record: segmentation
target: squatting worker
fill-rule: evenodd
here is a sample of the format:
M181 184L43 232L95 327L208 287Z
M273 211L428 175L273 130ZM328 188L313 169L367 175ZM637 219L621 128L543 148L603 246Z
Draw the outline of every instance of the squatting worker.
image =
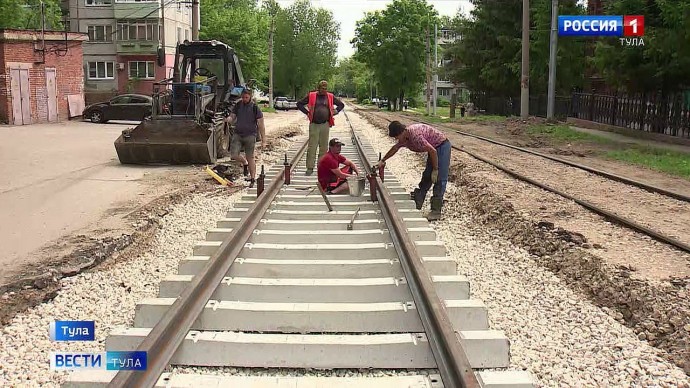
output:
M389 124L389 136L396 138L396 142L376 166L385 166L385 161L393 156L400 148L405 147L414 152L428 152L426 166L422 175L419 187L412 192L412 197L415 201L417 209L421 209L428 191L433 183L433 194L431 200L431 212L426 216L429 221L440 220L443 200L448 178L451 152L451 144L445 135L440 131L428 125L419 123L406 126L396 120Z
M230 154L232 158L242 164L244 176L250 178L250 188L254 186L256 175L256 164L254 152L257 139L257 130L260 131L261 147L265 147L266 143L265 128L263 114L260 109L252 100L251 90L245 88L241 95L241 100L234 106L230 115L227 120L231 122L237 121L230 145ZM241 149L244 149L245 156L240 154Z
M316 150L318 146L318 150L319 160L327 151L327 144L329 136L330 127L334 126L334 116L344 109L344 103L328 91L328 83L325 81L320 81L318 85L318 90L311 92L305 97L297 103L297 108L307 115L310 122L309 129L309 137L306 164L307 170L306 175L312 175L316 159ZM337 107L337 111L334 111L334 103Z
M349 190L347 178L355 174L359 175L359 171L354 162L341 155L341 150L344 143L340 142L338 138L334 138L329 141L329 150L319 160L317 167L318 182L322 189L329 194L338 194ZM344 164L344 168L340 168L340 164Z

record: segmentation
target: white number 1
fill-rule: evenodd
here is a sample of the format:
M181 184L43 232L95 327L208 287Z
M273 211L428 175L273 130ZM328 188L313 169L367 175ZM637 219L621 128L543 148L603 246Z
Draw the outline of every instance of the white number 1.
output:
M637 19L634 19L630 21L630 26L631 26L633 30L633 34L637 34Z

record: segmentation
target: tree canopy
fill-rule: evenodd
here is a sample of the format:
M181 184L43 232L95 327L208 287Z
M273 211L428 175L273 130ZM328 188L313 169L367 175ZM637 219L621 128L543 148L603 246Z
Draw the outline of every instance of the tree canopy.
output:
M0 28L29 29L40 29L42 26L41 13L41 0L0 0ZM62 16L59 0L44 0L45 6L45 27L49 30L60 30L64 28L61 20Z
M257 6L256 0L202 0L201 5L201 11L200 40L217 40L227 44L233 48L241 60L242 71L246 78L253 78L263 82L268 76L267 56L268 44L268 14Z
M316 83L320 80L330 78L334 71L336 62L337 44L339 37L339 24L335 21L331 12L324 9L312 7L308 0L299 0L290 6L278 12L276 18L274 42L274 71L275 89L296 98L300 98L309 91L316 89Z
M631 46L621 45L618 38L601 39L597 43L593 62L599 72L609 84L623 91L634 92L642 92L657 91L670 92L690 87L690 32L690 3L686 0L614 0L606 3L605 8L607 14L626 15L645 15L644 46Z
M434 24L439 22L437 11L424 0L394 0L385 10L367 13L363 19L357 22L355 36L351 42L356 49L355 59L365 64L374 74L379 86L380 94L393 100L397 98L402 100L406 94L416 93L425 80L426 46L426 38L429 31L433 36Z
M494 95L511 96L520 96L521 62L521 36L522 24L521 20L522 6L521 2L507 2L498 7L495 2L487 0L471 0L475 7L468 18L458 15L453 22L453 27L461 39L452 44L449 50L453 58L446 71L455 83L464 83L470 89L484 91ZM530 14L530 90L539 93L546 93L548 78L549 46L551 11L551 0L532 0ZM566 92L582 84L585 62L584 39L576 38L560 38L558 42L557 61L557 91ZM559 5L559 14L571 15L582 14L585 10L577 5L576 0L560 0Z

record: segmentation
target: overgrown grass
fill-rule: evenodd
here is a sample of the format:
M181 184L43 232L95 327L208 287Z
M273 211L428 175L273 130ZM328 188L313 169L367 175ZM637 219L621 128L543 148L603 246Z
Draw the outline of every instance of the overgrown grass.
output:
M690 154L651 147L636 146L623 150L607 151L604 156L613 159L623 161L636 165L644 166L654 170L663 172L690 180Z
M613 141L604 137L581 132L572 129L567 125L557 125L539 124L529 126L527 130L528 133L534 135L545 135L555 140L564 142L585 141L593 142L603 144L610 143Z
M263 112L274 113L276 112L276 109L268 107L261 107L261 111Z

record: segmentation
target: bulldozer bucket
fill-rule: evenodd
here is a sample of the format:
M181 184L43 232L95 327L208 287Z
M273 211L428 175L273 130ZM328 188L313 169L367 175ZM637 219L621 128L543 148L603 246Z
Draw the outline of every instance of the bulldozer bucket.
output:
M215 135L218 131L212 131L212 127L204 128L192 119L163 120L146 120L133 129L123 131L114 144L121 164L205 164L216 163L216 146L219 139Z

